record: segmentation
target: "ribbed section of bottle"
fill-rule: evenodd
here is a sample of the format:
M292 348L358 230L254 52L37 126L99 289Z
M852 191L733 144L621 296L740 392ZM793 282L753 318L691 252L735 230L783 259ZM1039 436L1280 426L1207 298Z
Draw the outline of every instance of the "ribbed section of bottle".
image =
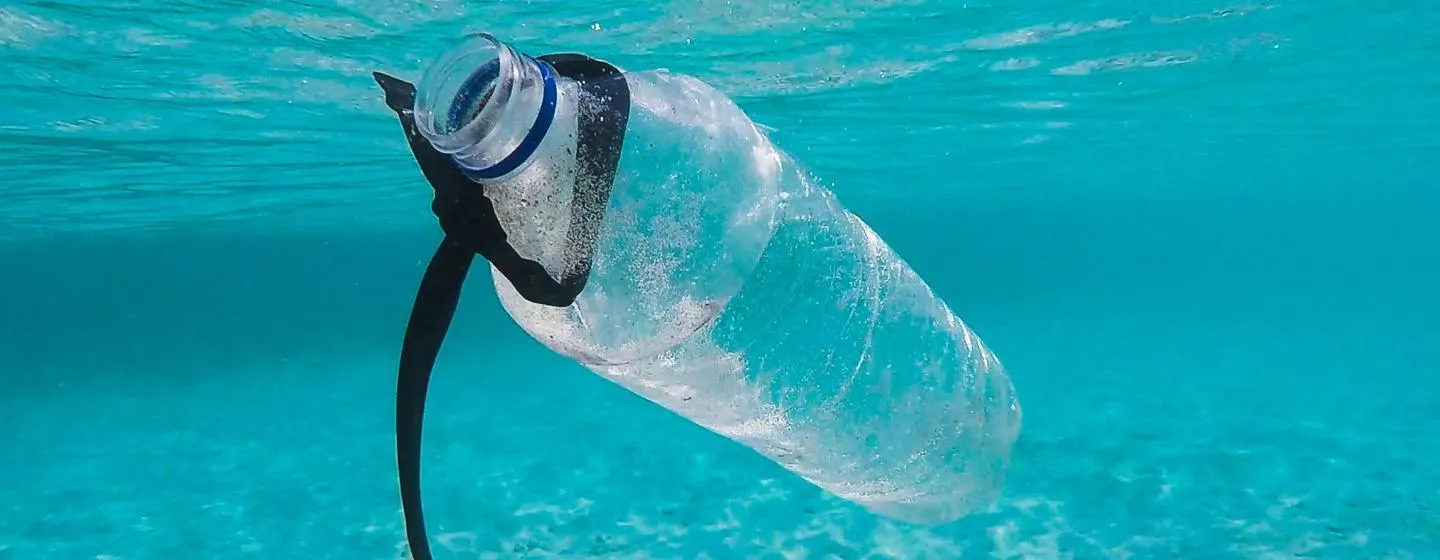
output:
M997 358L908 265L859 218L844 209L830 193L803 180L787 181L777 229L753 274L711 325L663 354L631 364L590 369L719 434L746 445L833 494L888 517L919 524L944 524L990 505L999 497L1021 424L1021 410L1010 381Z

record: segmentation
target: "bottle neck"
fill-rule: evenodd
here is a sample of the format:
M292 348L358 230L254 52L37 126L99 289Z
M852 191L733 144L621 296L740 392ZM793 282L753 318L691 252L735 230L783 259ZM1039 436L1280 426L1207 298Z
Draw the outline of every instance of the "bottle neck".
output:
M531 158L553 123L558 100L557 76L547 64L523 54L485 34L478 34L441 56L426 72L417 91L415 111L418 131L439 151L450 155L462 172L475 181L495 181L515 173Z

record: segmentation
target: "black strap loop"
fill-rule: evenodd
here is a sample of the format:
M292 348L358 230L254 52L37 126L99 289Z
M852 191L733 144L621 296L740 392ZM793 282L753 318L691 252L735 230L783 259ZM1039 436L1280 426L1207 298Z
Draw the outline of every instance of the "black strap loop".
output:
M587 283L600 220L593 219L607 207L628 119L630 103L628 84L620 71L605 62L576 54L558 54L541 57L563 76L577 81L590 99L581 99L578 113L577 172L572 205L581 211L573 211L567 238L581 258L575 273L555 281L540 263L521 257L511 245L482 187L466 178L446 155L435 150L416 130L413 111L415 88L408 82L377 72L373 76L385 92L387 105L396 112L418 165L436 193L432 209L446 235L431 260L419 287L403 342L397 382L396 421L397 470L407 540L413 560L431 560L420 490L420 458L425 402L432 370L455 312L464 282L476 253L485 258L511 282L522 297L539 304L563 307L572 304Z

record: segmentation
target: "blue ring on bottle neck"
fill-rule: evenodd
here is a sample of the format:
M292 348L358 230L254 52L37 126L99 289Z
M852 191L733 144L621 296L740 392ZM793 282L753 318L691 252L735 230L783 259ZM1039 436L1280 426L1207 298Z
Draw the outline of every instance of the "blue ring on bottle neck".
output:
M475 181L493 180L513 172L532 156L542 142L553 122L557 107L558 93L554 77L548 65L522 55L521 60L536 66L541 76L542 100L534 121L524 137L513 151L496 163L485 168L475 169L451 156L463 174ZM473 107L477 97L486 92L486 87L495 81L499 72L499 60L494 60L476 70L459 90L447 114L447 120L452 130L460 129L466 123L466 114Z

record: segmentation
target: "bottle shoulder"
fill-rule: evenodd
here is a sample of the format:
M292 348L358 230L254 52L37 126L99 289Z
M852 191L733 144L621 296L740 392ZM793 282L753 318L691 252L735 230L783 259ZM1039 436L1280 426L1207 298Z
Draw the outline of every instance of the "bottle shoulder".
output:
M730 138L737 142L756 144L763 140L763 134L746 113L727 95L713 86L695 77L663 70L649 70L625 74L631 93L631 120L642 127L678 127L713 139Z

